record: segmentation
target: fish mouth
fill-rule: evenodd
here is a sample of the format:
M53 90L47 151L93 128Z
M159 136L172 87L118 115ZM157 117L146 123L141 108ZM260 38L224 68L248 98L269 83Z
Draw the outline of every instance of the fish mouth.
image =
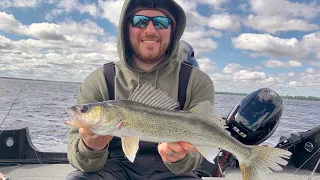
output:
M73 126L81 128L84 127L88 127L82 122L84 122L83 118L72 109L74 108L67 108L67 112L69 116L69 119L65 120L64 123L65 124L69 126Z
M76 121L83 120L81 116L80 116L76 113L75 112L73 109L75 108L67 108L67 111L70 119L68 120L75 120Z

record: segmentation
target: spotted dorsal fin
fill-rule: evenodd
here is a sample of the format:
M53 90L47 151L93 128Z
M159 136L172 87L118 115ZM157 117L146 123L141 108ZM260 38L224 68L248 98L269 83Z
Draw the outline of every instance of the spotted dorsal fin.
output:
M223 129L227 128L226 127L225 121L223 119L215 109L215 108L211 102L209 101L204 101L202 102L201 102L189 110L192 113L196 115L202 119L203 120L209 123L213 123L217 125Z
M137 87L134 91L129 97L129 100L147 105L153 106L156 107L171 109L175 109L175 108L179 107L179 103L171 98L167 93L159 89L157 89L150 84L146 83L140 87Z

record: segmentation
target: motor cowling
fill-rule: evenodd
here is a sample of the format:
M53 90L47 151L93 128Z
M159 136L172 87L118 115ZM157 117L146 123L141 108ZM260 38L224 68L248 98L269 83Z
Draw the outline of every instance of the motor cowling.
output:
M249 145L256 145L262 143L272 135L278 126L279 124L283 109L283 101L281 97L274 91L268 88L261 88L249 94L236 105L230 112L226 119L227 129L231 134L234 137L244 144Z

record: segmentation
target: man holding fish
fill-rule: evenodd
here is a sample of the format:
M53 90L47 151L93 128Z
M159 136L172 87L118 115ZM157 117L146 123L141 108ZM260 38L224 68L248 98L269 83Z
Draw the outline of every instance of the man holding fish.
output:
M281 157L286 158L291 154L283 150L266 147L257 147L245 146L230 136L217 124L221 117L215 113L212 107L214 100L214 87L210 77L196 68L192 69L186 90L186 96L184 106L177 110L180 105L177 101L179 92L179 74L182 64L177 58L178 43L184 31L186 20L185 11L173 0L125 0L122 10L118 30L118 42L117 47L120 60L115 65L114 89L115 101L110 101L109 94L103 68L98 69L89 75L81 86L77 98L77 105L68 109L71 118L65 123L71 127L68 143L68 156L70 163L78 170L69 174L67 179L186 179L202 179L193 171L201 163L203 156L211 163L219 151L217 148L225 149L237 156L241 165L243 178L249 180L263 178L265 172L270 172L270 168L276 170L282 170L279 165L285 165L286 161Z

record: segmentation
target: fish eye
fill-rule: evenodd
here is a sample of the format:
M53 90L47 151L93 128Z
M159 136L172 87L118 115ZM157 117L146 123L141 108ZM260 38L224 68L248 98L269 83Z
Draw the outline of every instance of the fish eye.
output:
M83 113L87 113L88 109L89 109L88 106L82 106L80 109L81 112Z

